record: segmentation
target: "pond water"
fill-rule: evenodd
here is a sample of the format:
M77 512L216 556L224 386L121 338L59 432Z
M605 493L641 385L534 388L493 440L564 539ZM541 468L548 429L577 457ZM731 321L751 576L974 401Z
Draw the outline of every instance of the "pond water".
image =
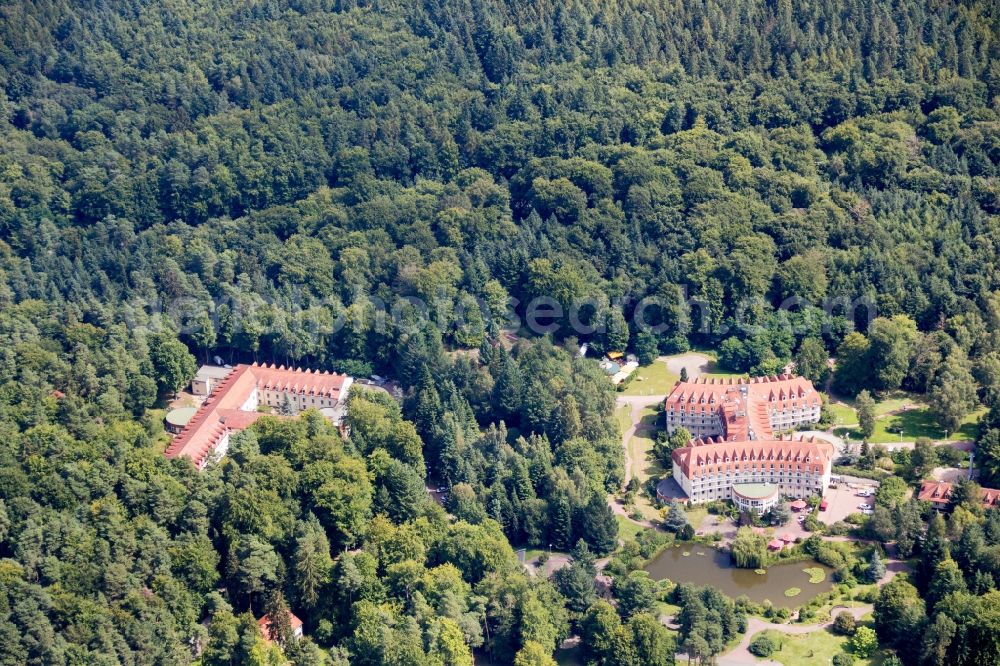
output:
M668 548L651 561L645 568L654 580L668 579L680 583L689 583L700 586L711 585L732 598L744 595L757 603L769 599L775 607L786 607L793 608L804 604L814 597L833 588L832 569L810 560L774 565L768 568L766 573L760 574L753 570L736 568L731 565L729 554L700 544L685 544ZM827 575L822 583L809 583L809 574L805 572L805 568L821 568ZM791 588L798 588L802 591L794 597L785 597L785 591Z

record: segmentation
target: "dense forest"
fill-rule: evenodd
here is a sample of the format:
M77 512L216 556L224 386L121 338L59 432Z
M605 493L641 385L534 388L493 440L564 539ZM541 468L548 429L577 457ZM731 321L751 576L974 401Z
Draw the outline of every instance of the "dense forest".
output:
M571 580L552 583L526 577L510 546L575 548L581 572L617 545L617 526L603 497L624 480L612 389L595 363L576 355L582 341L595 351L632 350L642 359L710 344L733 372L774 373L794 359L804 375L822 379L830 356L839 358L832 385L845 395L905 388L927 394L940 423L950 427L981 403L993 407L980 434L985 482L1000 477L1000 11L995 3L951 0L658 1L266 0L24 1L0 5L0 643L0 662L14 664L282 663L466 664L475 648L500 663L543 664L570 630L581 635L593 664L659 664L671 652L647 606L579 604ZM405 388L403 406L361 393L350 404L348 440L311 415L289 424L265 420L238 438L224 462L200 475L188 462L164 460L162 427L150 409L189 380L197 361L215 356L392 377ZM287 608L303 619L309 639L278 650L261 640L254 618ZM997 603L992 593L934 602L954 618ZM542 330L519 326L537 298L562 306ZM422 487L431 480L453 489L445 509L427 500ZM684 596L730 618L732 610L710 592ZM982 664L974 645L955 662ZM938 621L915 615L908 631ZM966 596L991 589L980 576Z

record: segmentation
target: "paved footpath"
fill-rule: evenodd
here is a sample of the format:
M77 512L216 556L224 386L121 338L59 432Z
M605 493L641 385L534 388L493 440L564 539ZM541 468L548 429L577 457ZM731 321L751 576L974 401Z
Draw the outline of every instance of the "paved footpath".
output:
M625 396L616 398L616 407L626 406L630 407L630 415L631 425L623 432L622 439L625 466L624 475L624 486L628 485L632 476L632 462L628 444L638 429L646 427L641 424L641 418L643 409L657 404L665 400L665 396Z

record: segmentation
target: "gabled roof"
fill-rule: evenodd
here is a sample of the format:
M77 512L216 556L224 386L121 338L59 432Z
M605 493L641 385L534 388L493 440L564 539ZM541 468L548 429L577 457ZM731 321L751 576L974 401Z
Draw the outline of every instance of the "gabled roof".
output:
M703 470L714 472L715 466L733 465L745 468L758 463L765 464L785 465L785 469L820 472L833 461L834 447L828 442L811 437L810 438L733 441L693 440L691 445L675 449L672 453L673 462L679 466L687 477L698 476Z
M952 496L954 484L946 482L923 481L917 496L918 500L931 502L935 507L942 507L949 504ZM982 488L980 500L984 508L992 508L1000 503L1000 490L986 488Z
M271 628L271 619L269 615L266 614L258 620L258 626L265 640L272 641L276 638L271 635L270 626ZM289 622L293 635L298 630L300 630L303 626L303 621L293 613L289 612Z
M232 369L205 400L181 432L175 436L165 453L168 458L183 456L191 457L197 466L201 465L207 455L217 447L227 433L244 429L256 421L260 414L243 408L257 389L313 396L319 396L339 400L347 376L326 372L254 364L241 364Z
M676 383L665 401L665 409L683 412L718 413L723 421L728 440L767 439L773 437L770 415L772 411L779 412L795 407L820 405L821 398L809 379L787 375L777 376L746 378L701 378Z

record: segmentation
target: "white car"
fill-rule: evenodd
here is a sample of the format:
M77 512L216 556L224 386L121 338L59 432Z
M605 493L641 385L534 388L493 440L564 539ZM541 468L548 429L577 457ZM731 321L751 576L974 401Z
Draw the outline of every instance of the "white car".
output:
M863 511L869 511L874 509L871 505L864 503L863 503L857 506L857 508Z

